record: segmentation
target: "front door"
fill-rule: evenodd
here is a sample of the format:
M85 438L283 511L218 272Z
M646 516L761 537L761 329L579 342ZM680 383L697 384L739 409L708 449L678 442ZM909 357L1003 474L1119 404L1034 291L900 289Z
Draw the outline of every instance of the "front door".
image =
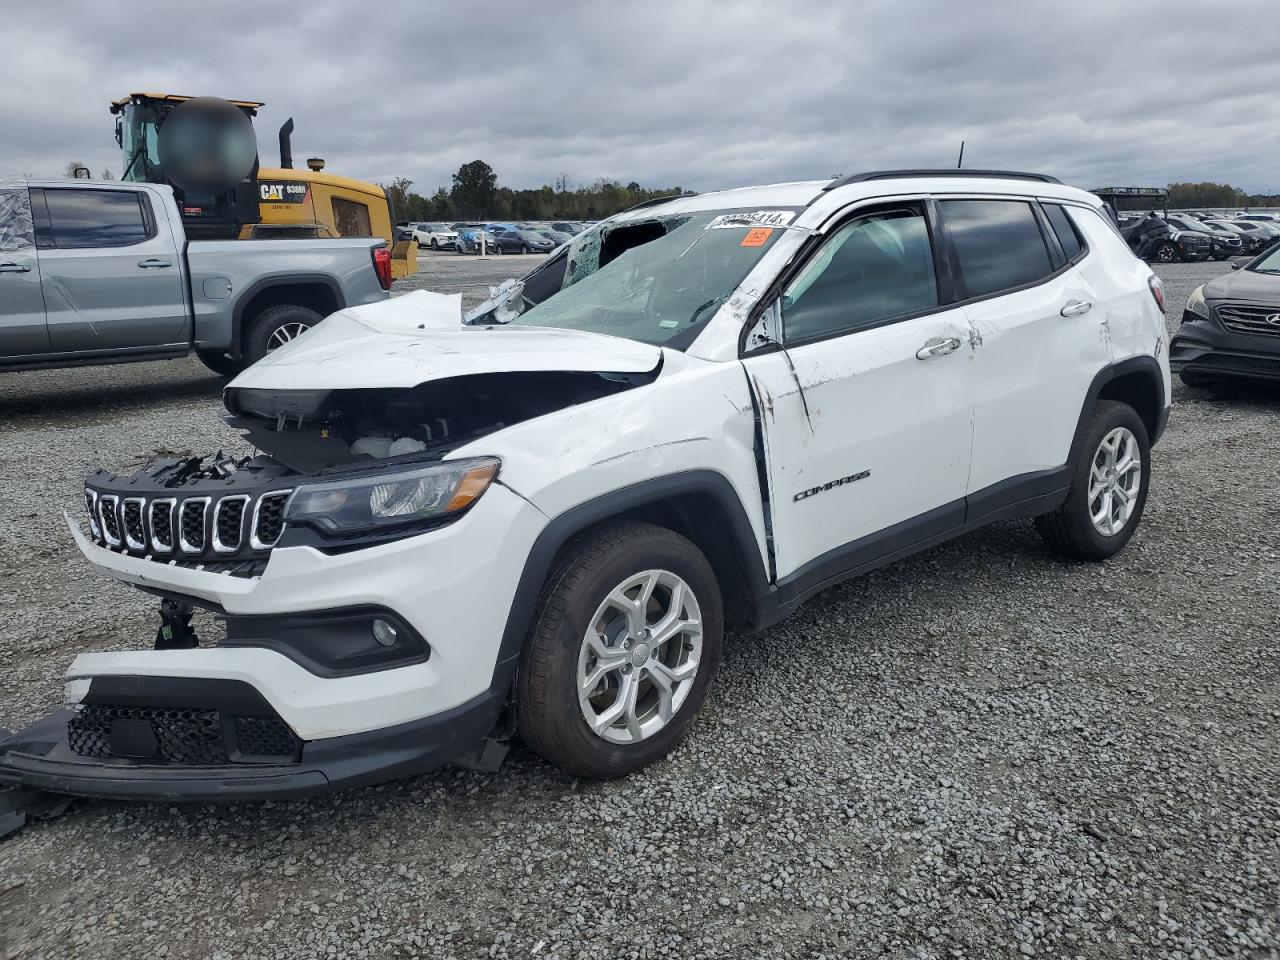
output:
M784 289L780 304L784 349L743 359L760 412L766 454L776 571L779 580L821 578L946 532L963 522L965 487L970 460L973 353L963 311L941 306L928 223L921 205L907 204L860 213L834 230Z
M37 357L48 352L50 348L28 189L24 186L0 188L0 358Z

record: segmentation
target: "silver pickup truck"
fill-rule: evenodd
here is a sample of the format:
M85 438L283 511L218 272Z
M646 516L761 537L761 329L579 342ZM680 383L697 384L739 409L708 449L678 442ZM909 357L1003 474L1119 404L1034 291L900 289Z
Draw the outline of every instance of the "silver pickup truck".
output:
M187 242L171 188L144 183L0 180L0 370L112 363L182 356L193 351L215 372L230 376L339 309L386 299L392 281L390 252L378 238Z

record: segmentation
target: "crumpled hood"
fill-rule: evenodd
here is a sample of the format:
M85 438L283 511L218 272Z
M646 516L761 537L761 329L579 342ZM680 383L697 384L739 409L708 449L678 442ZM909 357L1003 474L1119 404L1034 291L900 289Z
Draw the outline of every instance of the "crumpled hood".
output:
M383 302L340 310L299 338L279 348L235 378L231 387L259 389L349 389L414 386L433 380L484 373L547 371L641 373L653 370L662 358L657 346L600 334L527 326L463 326L461 296L418 291Z

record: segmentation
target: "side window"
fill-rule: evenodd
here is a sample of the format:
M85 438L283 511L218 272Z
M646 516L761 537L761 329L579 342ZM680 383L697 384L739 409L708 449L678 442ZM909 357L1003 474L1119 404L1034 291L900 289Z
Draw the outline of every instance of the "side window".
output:
M26 187L0 189L0 252L10 252L35 247L35 238L30 197Z
M925 218L919 210L899 209L862 216L835 231L787 288L782 295L782 321L785 341L789 343L868 328L937 306L939 302L932 250Z
M1068 261L1075 262L1086 250L1086 246L1079 232L1065 208L1058 204L1044 203L1042 207Z
M368 237L372 236L369 208L364 204L336 197L332 201L332 211L339 236L346 237Z
M947 200L939 203L947 232L957 256L968 297L981 297L1036 282L1053 272L1046 241L1029 202L1001 200Z
M54 244L58 249L69 249L126 246L143 242L154 235L154 231L145 195L136 191L45 188L44 193Z

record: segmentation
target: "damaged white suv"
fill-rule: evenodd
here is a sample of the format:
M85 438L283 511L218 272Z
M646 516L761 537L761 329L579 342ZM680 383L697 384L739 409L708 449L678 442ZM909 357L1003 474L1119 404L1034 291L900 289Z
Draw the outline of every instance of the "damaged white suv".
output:
M230 418L259 452L246 460L159 460L128 476L100 470L87 480L88 533L70 523L84 556L101 571L163 598L157 649L79 655L68 670L67 708L0 744L0 778L67 793L182 798L283 797L404 775L458 759L489 763L512 735L574 775L613 778L667 754L691 726L717 669L725 623L756 629L777 622L816 590L996 520L1032 516L1050 546L1071 557L1100 560L1121 550L1140 521L1148 488L1151 448L1167 420L1170 389L1159 281L1126 247L1096 197L1043 176L995 171L896 171L674 198L628 211L590 229L466 318L457 297L420 293L340 312L240 375L225 391ZM226 636L202 645L189 628L192 604L225 617Z

